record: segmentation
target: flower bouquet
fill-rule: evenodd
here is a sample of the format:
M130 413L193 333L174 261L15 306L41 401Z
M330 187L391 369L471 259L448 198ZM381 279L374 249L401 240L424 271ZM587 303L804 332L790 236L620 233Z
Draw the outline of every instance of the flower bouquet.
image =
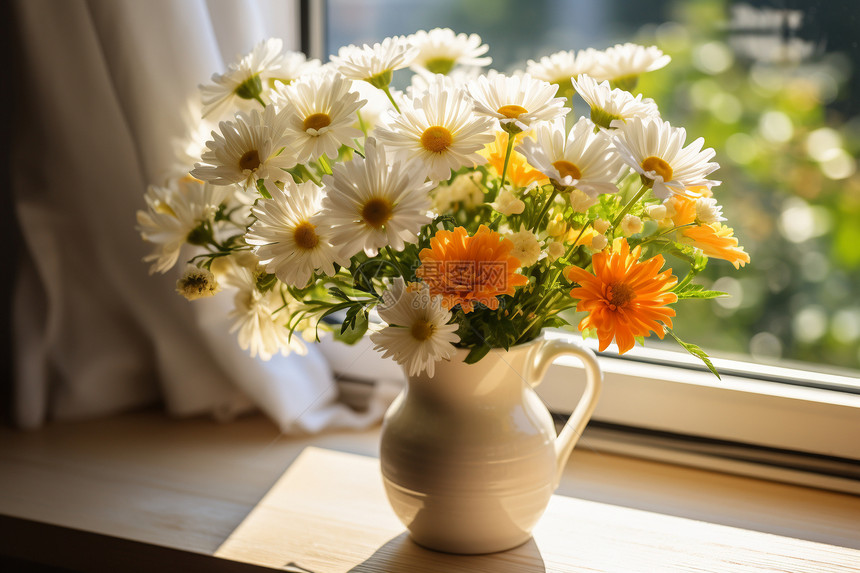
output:
M713 198L714 152L699 139L687 144L685 130L662 120L655 101L633 93L639 75L666 66L671 59L656 48L624 43L602 51L562 52L528 63L525 72L482 71L491 61L480 37L436 29L369 45L344 47L324 65L283 49L280 40L267 40L202 87L202 130L212 134L184 175L148 189L137 225L144 239L156 245L148 260L154 273L172 269L186 244L190 258L176 289L189 299L215 295L225 286L234 294L233 328L243 349L266 360L277 352L301 351L324 330L349 343L369 332L375 347L404 366L409 374L433 374L436 363L468 348L465 363L476 363L493 348L509 348L536 338L544 328L576 324L584 334L597 336L602 351L614 341L620 354L651 334L671 336L716 372L700 348L680 341L671 330L676 301L721 296L692 282L711 257L727 260L737 268L749 261ZM688 263L680 281L664 263L664 252ZM401 92L392 85L394 71L411 68L411 84ZM583 118L572 113L577 93L588 107Z

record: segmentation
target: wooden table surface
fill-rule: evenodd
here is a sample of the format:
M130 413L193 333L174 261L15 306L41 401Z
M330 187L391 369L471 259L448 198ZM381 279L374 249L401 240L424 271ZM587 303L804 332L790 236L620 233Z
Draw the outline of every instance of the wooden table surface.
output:
M285 438L263 417L247 417L225 425L202 419L174 421L154 411L90 422L53 425L34 433L0 429L0 555L92 571L245 571L282 570L291 561L313 571L502 571L499 559L524 566L516 571L682 570L703 571L860 571L860 497L628 458L591 451L585 438L572 457L553 505L538 527L535 541L509 554L496 555L490 569L465 564L472 559L426 552L410 542L380 497L376 466L378 430L297 438ZM363 455L358 458L311 450L293 467L293 461L309 446ZM351 520L363 523L357 535L330 534ZM298 511L287 520L262 517L282 509ZM417 555L424 569L409 564ZM256 529L270 532L255 541ZM547 530L563 541L546 540ZM574 560L561 556L566 551L577 553ZM311 496L310 485L326 494ZM350 479L349 486L327 480Z

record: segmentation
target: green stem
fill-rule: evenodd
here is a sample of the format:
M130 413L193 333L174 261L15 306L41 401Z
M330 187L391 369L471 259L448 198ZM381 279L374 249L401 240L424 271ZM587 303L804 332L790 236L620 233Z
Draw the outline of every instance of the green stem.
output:
M499 192L503 189L505 182L506 178L506 174L513 145L515 138L516 137L508 133L508 138L506 151L501 178L501 183L499 187Z
M517 340L518 344L528 333L542 317L540 313L542 307L554 304L560 293L556 292L549 297L540 302L534 311L535 317L527 326Z
M365 137L366 139L367 135L367 127L362 117L360 110L356 112L358 118L359 126Z
M553 187L553 190L534 223L533 222L532 229L533 231L537 231L538 227L541 223L544 218L551 207L555 199L559 192L557 188Z
M398 113L398 114L401 113L399 107L390 92L389 86L386 86L382 88L382 89L392 104L395 109Z
M326 158L325 153L319 157L319 163L320 167L325 174L329 175L333 174L331 168Z
M633 205L641 199L649 189L649 188L644 185L642 185L640 189L632 199L626 204L622 210L616 217L611 224L610 231L614 231L617 226L621 221L625 215L629 212Z
M565 254L564 258L565 262L573 252L577 245L579 241L582 237L585 231L592 225L591 220L584 225L576 239L573 243L569 251Z
M390 245L386 245L385 250L394 265L397 269L401 277L404 281L408 281L406 274L402 266L396 257L393 250Z
M253 99L254 99L260 103L263 107L264 109L266 106L266 104L262 99L259 94L253 94Z
M639 245L642 245L658 239L666 235L686 227L695 226L695 223L689 223L681 225L672 227L660 233L648 237L640 242Z
M321 186L321 180L315 177L313 173L304 165L300 165L300 170L303 174L305 176L312 181L318 186Z

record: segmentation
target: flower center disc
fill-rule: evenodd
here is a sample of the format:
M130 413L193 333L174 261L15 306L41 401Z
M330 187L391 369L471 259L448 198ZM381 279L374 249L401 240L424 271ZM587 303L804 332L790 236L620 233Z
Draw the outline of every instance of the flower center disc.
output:
M315 231L315 225L305 221L296 226L293 235L293 239L298 247L305 250L310 250L316 247L319 243L319 238Z
M613 311L619 308L624 308L631 301L636 298L636 292L632 287L624 283L616 283L609 285L607 291L607 296L610 308Z
M502 115L510 119L516 119L521 115L527 113L527 110L523 107L518 105L512 104L507 104L509 105L504 105L498 108L497 112Z
M507 104L509 105L504 105L497 110L501 114L509 119L515 119L525 113L528 113L529 110L520 105L512 104Z
M664 182L671 181L673 174L673 170L669 164L664 160L657 157L651 156L642 161L641 167L646 171L653 171L662 178Z
M552 165L559 173L562 178L569 176L574 179L580 179L582 176L581 172L575 164L564 160L559 160L552 163Z
M421 137L421 145L428 151L436 153L440 153L444 151L452 144L453 140L452 134L447 128L440 126L432 126L425 130Z
M314 113L305 118L303 122L303 129L306 131L312 129L317 131L331 124L331 119L329 115L325 113Z
M251 150L244 153L239 160L239 165L242 170L248 170L253 171L259 167L261 163L258 151L256 150Z
M365 203L361 212L363 220L369 225L377 229L383 226L387 221L391 219L393 211L392 206L389 200L385 198L373 198Z
M428 340L433 335L435 328L434 324L424 319L419 319L411 326L410 333L414 339L422 342Z

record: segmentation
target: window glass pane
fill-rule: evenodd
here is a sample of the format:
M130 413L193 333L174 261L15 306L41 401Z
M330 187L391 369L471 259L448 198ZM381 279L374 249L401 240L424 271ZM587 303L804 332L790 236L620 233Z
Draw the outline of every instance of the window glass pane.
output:
M715 301L686 301L678 304L677 334L717 355L751 355L756 362L799 361L816 363L815 368L860 368L860 175L856 161L860 144L860 48L856 32L860 2L773 2L593 0L467 1L328 0L328 53L347 43L374 43L386 37L439 26L480 35L489 46L495 70L524 69L527 61L561 50L599 48L626 41L657 45L674 59L667 68L644 75L635 91L656 100L666 121L687 128L688 142L700 136L716 151L721 168L713 175L723 183L713 190L738 238L753 260L740 270L713 258L699 281L733 296ZM405 86L410 73L395 74L397 85ZM581 100L575 111L581 115L585 107Z

